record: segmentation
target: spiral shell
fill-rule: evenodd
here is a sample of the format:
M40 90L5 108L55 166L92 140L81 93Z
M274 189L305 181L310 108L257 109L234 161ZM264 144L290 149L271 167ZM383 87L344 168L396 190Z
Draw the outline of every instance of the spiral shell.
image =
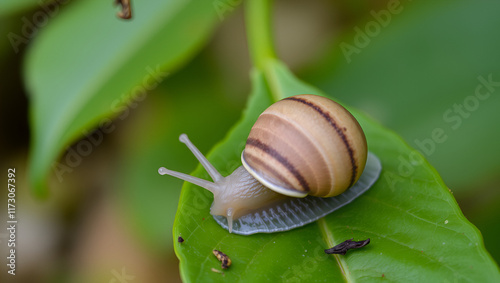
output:
M251 175L267 187L282 194L295 197L304 197L308 195L323 197L337 196L356 183L363 171L367 158L367 145L365 136L358 122L346 109L339 104L327 98L314 95L299 95L286 98L273 104L261 114L252 128L246 143L245 149L242 155L242 163Z

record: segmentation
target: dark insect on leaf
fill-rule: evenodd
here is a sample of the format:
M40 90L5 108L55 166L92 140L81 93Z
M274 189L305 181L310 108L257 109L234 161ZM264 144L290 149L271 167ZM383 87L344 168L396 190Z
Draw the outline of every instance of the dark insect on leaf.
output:
M325 253L330 254L340 254L345 255L348 250L350 249L354 249L361 248L369 244L370 243L370 239L369 238L363 241L353 241L353 239L347 240L329 249L325 249Z
M132 0L115 0L115 4L121 6L121 11L117 13L118 17L119 17L123 19L130 19L132 16L131 3L130 1Z
M222 262L221 267L223 268L221 269L226 269L231 265L231 261L229 257L225 254L220 251L216 250L213 250L213 254L217 257L218 260Z
M178 238L178 242L180 243L184 242L184 240L180 235Z

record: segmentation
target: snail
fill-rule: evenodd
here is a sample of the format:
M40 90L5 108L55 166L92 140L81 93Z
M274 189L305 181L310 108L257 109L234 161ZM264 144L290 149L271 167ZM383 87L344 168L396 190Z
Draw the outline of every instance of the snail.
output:
M368 152L366 139L362 128L353 116L341 105L328 98L315 95L296 95L281 100L273 104L260 115L250 131L245 147L241 155L242 165L227 177L223 177L195 146L191 142L185 133L180 136L180 141L186 144L212 178L212 182L161 167L158 171L160 175L170 175L202 187L213 193L214 199L210 211L216 221L225 229L238 234L247 235L260 232L269 233L289 230L312 222L328 214L353 200L371 187L379 177L381 169L380 160L373 154Z

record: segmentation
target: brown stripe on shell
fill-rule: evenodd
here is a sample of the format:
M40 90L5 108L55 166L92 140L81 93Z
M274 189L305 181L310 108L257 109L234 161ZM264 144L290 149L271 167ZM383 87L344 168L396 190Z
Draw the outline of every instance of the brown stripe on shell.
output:
M248 163L251 163L259 166L263 168L265 172L271 172L269 173L277 178L278 178L281 183L286 185L288 189L289 188L293 188L293 185L284 177L277 171L271 167L267 165L267 163L262 161L261 159L257 158L246 152L245 153L245 158Z
M349 142L343 131L329 114L323 111L321 107L311 102L301 98L293 97L289 97L282 100L290 100L295 101L301 103L310 107L320 114L334 129L341 139L346 147L351 161L352 169L352 173L349 187L353 185L356 178L357 172L357 168L356 161L354 157L354 151Z
M310 190L309 186L306 180L294 166L283 156L270 146L263 143L260 140L252 138L248 138L246 144L248 146L252 146L257 148L263 151L281 164L294 176L303 188L305 192L309 192Z

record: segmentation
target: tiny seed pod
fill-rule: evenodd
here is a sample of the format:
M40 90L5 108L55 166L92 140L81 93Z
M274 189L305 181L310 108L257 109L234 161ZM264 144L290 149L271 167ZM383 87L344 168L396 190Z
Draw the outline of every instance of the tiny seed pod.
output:
M213 180L212 182L161 167L158 172L162 175L170 175L187 181L211 191L215 195L210 212L221 226L231 232L244 235L284 231L305 225L316 220L349 203L370 188L378 179L381 169L380 160L373 154L368 152L366 139L361 127L354 117L341 105L327 98L314 95L297 95L276 102L261 114L252 128L241 156L243 166L239 167L227 177L223 177L190 141L185 133L180 136L180 141L186 144L207 171Z

